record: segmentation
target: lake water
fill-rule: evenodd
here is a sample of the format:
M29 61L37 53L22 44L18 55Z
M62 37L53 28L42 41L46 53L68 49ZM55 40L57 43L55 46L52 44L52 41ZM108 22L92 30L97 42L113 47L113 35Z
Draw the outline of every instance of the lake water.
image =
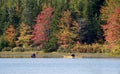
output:
M48 58L44 59L40 58L34 58L36 59L28 58L21 58L23 59L19 58L15 59L16 58L8 58L10 59L5 58L1 58L0 61L0 74L120 74L120 59L86 59L88 58L84 59L66 59Z

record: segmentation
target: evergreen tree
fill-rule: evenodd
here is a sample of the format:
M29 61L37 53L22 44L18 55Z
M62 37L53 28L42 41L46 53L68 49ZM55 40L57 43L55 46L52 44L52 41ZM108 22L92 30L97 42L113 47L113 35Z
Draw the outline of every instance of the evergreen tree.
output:
M35 16L36 18L39 13L41 9L40 9L38 5L37 7L37 3L36 0L35 1L33 0L24 0L22 1L21 12L22 10L21 15L21 19L23 23L30 25L34 25L35 23L35 22L34 18L35 20Z
M104 0L100 1L102 0L85 0L84 3L85 7L84 5L83 12L83 19L84 17L87 24L83 26L85 27L81 28L83 30L83 34L81 35L83 35L83 39L82 42L85 43L92 43L98 41L101 37L102 39L102 31L100 25L100 10L102 3L103 5Z

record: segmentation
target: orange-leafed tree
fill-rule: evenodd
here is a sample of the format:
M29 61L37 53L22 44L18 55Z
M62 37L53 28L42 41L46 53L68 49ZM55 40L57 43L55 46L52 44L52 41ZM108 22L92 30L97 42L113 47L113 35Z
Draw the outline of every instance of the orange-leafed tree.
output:
M16 40L16 45L19 46L21 46L25 48L29 46L31 42L31 40L30 40L32 36L32 34L31 36L32 31L30 26L23 23L21 24L20 25L20 31L19 29L20 33L20 37L19 35L17 42Z
M5 32L5 39L9 42L9 46L12 46L12 48L15 44L16 35L17 33L13 25L10 25L6 31Z
M42 47L46 42L47 41L49 40L50 27L52 26L50 26L52 19L52 15L54 11L54 9L50 7L48 7L40 13L37 17L36 19L36 23L34 27L33 26L34 29L32 33L33 36L32 37L33 44L38 45L40 47Z
M110 17L107 21L107 24L102 26L104 32L105 38L109 46L109 48L113 48L115 45L119 45L120 47L120 8L116 8L114 12L115 13L112 13Z
M102 16L102 20L107 21L108 17L109 19L111 15L114 11L115 9L116 8L120 6L120 0L105 0L105 4L106 5L102 6L101 10Z

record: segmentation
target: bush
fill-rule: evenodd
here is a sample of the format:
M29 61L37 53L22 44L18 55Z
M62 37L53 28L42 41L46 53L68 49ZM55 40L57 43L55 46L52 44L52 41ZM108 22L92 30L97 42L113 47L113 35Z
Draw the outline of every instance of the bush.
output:
M104 50L108 49L102 46L104 45L96 43L91 45L85 44L75 44L72 50L72 51L76 52L85 53L103 53L103 47L104 49ZM105 52L106 51L104 51L104 52Z
M120 55L120 46L118 45L114 46L114 48L112 50L112 54L116 55Z
M101 44L95 43L96 44L92 44L91 48L92 48L94 53L101 53L102 51L102 45Z
M3 51L11 51L12 48L10 47L6 47L1 50Z
M11 50L14 52L24 52L26 50L22 47L16 47Z
M77 52L84 53L92 51L91 50L91 46L86 44L75 44L72 50L72 51Z
M70 45L66 45L66 47L62 46L59 47L57 51L58 52L62 52L69 53L73 52L71 50L73 47L73 45L69 44Z
M110 53L111 52L110 49L109 50L107 46L109 45L103 44L101 48L102 53Z
M57 50L58 49L57 40L55 37L54 37L50 38L50 39L43 48L44 50L44 52L52 52Z
M31 47L26 47L28 48L24 48L24 51L31 51L35 50Z
M56 51L59 52L63 52L67 53L71 52L71 50L67 48L58 47L60 48Z
M0 50L1 52L3 48L8 46L8 41L5 40L3 36L1 37L0 38Z

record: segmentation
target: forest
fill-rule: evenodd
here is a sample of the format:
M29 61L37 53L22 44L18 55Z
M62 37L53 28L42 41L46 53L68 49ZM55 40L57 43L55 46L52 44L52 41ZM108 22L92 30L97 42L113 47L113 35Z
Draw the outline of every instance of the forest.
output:
M55 51L60 52L69 52L90 53L109 53L120 54L120 0L0 0L0 51L25 52L23 51L38 51L51 52Z

